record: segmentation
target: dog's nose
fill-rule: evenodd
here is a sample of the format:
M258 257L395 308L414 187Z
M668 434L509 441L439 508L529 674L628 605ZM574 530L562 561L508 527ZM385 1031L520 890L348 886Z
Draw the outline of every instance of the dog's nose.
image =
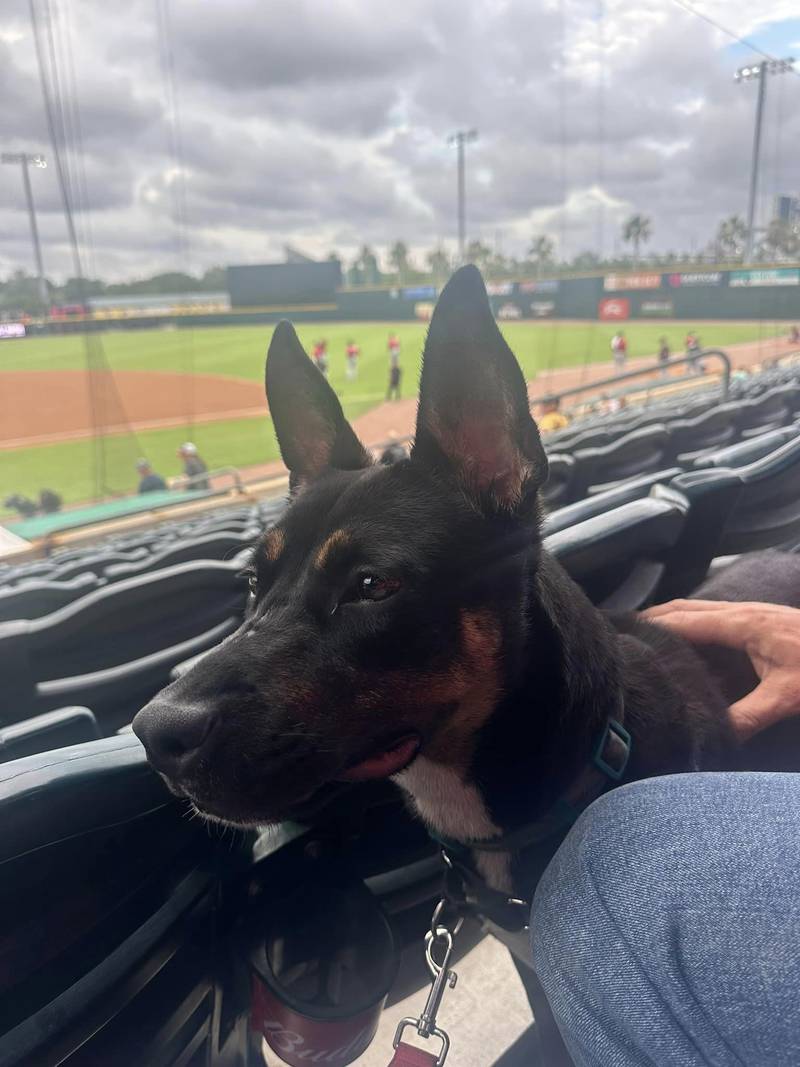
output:
M142 742L152 765L170 779L178 780L189 768L209 737L215 722L215 711L213 705L170 702L156 698L137 713L132 724L132 729Z

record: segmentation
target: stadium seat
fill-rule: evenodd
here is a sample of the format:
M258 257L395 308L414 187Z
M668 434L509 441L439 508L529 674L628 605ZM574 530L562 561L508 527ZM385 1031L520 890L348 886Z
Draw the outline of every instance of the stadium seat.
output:
M149 554L147 548L141 546L124 551L110 551L88 552L80 558L68 562L62 565L56 561L52 571L50 580L59 581L67 581L80 574L91 573L102 576L110 566L132 565L147 558Z
M90 592L102 583L94 573L84 573L68 581L61 582L37 580L26 581L9 588L0 589L0 622L21 619L35 619L57 610Z
M0 1062L9 1067L37 1064L101 1065L120 1064L247 1067L249 986L244 968L236 969L228 933L237 909L220 907L227 883L249 864L248 838L210 835L201 820L186 820L184 806L173 798L147 764L140 743L131 735L101 740L0 765L0 866L0 943L3 949L0 979Z
M573 456L576 466L569 488L569 498L565 503L580 500L589 493L601 491L612 483L657 470L664 465L663 459L668 445L669 432L663 423L644 429L633 431L612 444L601 448L577 450Z
M101 736L96 719L89 709L81 707L70 707L59 709L0 728L0 764L46 751L97 739Z
M229 559L252 543L255 535L251 527L241 534L216 532L189 540L179 542L166 548L161 552L155 552L139 562L111 566L105 571L108 582L115 582L154 572L161 569L192 560L220 560Z
M666 573L658 591L659 600L685 595L697 586L705 576L714 558L776 547L792 547L800 538L800 438L794 438L762 458L733 470L714 468L690 472L677 477L666 490L659 488L653 491L660 499L670 499L670 492L677 492L689 500L689 520L683 535L668 559Z
M549 508L558 507L569 500L571 496L571 484L575 468L575 461L570 455L559 453L548 455L548 478L540 493L541 499L545 506Z
M624 480L612 488L567 505L549 513L545 518L543 526L543 535L547 536L611 510L631 501L643 498L649 495L653 486L661 483L666 484L682 472L678 466L635 478Z
M738 433L735 418L737 405L725 404L691 417L670 420L668 424L669 438L665 454L665 462L677 462L685 466L685 459L678 459L688 453L694 453L713 448L718 449L734 441Z
M184 564L104 587L39 620L0 623L0 673L5 681L0 699L0 723L6 723L69 704L82 704L92 708L105 734L128 722L137 709L168 681L172 666L217 643L238 627L244 610L247 588L236 562L204 561Z
M739 434L744 439L784 425L791 419L795 400L796 391L794 386L786 385L769 390L755 399L743 401L740 405L736 418Z
M677 542L685 525L687 508L680 499L666 500L646 498L634 501L561 530L545 538L544 545L559 561L597 607L617 611L637 610L648 605L664 571L664 557Z
M755 437L721 449L702 452L694 457L691 466L695 469L705 469L710 467L723 468L733 468L744 466L773 452L788 441L797 437L800 429L793 424L788 426L768 431Z

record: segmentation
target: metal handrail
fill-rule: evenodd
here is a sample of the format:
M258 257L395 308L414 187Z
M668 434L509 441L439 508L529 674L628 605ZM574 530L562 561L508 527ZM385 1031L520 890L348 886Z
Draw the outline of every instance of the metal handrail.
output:
M652 363L646 367L624 372L606 378L595 380L559 391L549 391L542 395L531 400L532 404L541 403L545 398L557 400L636 378L652 375L672 366L691 365L704 358L717 357L722 363L722 401L727 400L729 390L731 371L731 359L724 351L717 349L707 349L690 356L673 357L669 361ZM652 382L652 387L673 385L668 378Z
M187 490L197 483L206 482L210 484L213 479L223 475L232 476L234 488L240 493L244 493L244 484L239 469L233 466L225 466L190 476L183 474L170 479L170 488L177 490ZM215 490L221 492L226 490ZM212 488L211 492L216 492Z

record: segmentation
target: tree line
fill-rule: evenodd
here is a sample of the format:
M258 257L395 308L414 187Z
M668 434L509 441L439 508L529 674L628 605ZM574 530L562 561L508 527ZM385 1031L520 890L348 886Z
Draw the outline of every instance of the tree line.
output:
M647 256L644 249L653 236L653 221L645 214L634 214L624 221L620 238L631 251L603 258L592 251L583 251L568 260L558 256L555 243L548 235L534 235L523 258L507 256L478 239L468 243L465 259L476 264L489 280L506 280L518 277L540 277L644 267L660 268L742 263L745 251L748 227L738 214L722 220L706 249L694 252L669 252ZM388 249L386 265L382 267L376 252L366 244L344 269L346 285L367 286L444 282L457 264L442 245L426 252L421 263L414 259L406 242L397 239ZM77 304L90 297L111 296L160 295L225 291L226 285L225 267L213 267L200 276L171 271L128 282L108 284L99 279L68 279L62 286L47 282L51 304ZM754 258L762 263L800 260L800 225L775 218L758 236ZM16 271L0 283L0 307L1 311L42 310L37 279L24 271ZM343 260L334 250L327 258Z

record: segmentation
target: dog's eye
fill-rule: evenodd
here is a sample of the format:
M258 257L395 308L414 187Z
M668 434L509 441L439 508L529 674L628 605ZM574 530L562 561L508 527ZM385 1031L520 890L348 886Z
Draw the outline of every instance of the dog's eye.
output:
M256 575L252 574L248 578L249 591L252 596L256 596L258 589L258 581Z
M359 593L361 600L378 601L386 599L399 590L401 582L395 578L386 578L375 575L366 575L359 580Z

